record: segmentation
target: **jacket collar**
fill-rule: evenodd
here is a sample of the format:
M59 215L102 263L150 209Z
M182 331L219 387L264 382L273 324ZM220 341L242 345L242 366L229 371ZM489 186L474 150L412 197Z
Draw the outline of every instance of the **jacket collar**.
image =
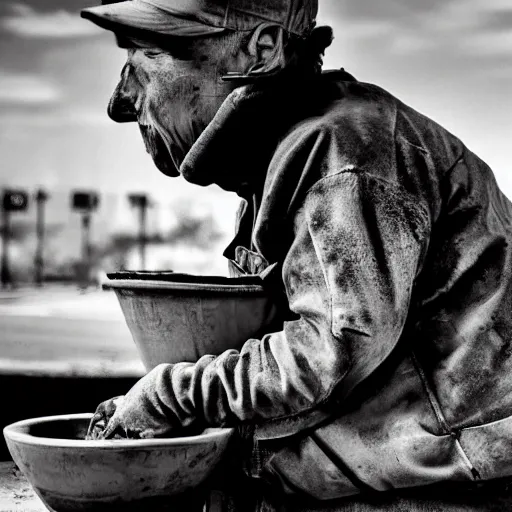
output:
M214 118L195 143L183 161L180 171L186 180L197 185L207 186L215 183L226 190L236 192L242 197L248 199L256 192L262 188L268 166L277 145L286 132L298 121L306 117L309 109L323 97L318 90L324 88L326 83L342 80L356 80L350 75L343 70L325 73L312 79L300 81L287 79L268 81L261 84L246 85L234 90L224 102Z

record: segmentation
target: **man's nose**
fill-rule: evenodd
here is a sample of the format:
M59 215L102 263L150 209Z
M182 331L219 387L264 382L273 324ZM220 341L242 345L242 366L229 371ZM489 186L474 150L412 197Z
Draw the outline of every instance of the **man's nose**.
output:
M116 88L110 100L108 107L108 116L114 121L119 123L132 122L137 121L137 114L135 109L135 105L137 94L137 89L130 65L126 65L123 70L121 75L121 79Z

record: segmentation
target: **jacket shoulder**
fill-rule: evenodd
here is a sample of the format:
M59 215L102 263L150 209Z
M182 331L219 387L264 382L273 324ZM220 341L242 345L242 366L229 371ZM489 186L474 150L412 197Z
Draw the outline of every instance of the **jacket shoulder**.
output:
M394 134L396 121L397 103L396 99L384 90L374 85L358 82L339 82L330 85L328 93L324 99L320 99L302 120L295 124L278 145L270 169L270 173L285 172L285 167L291 167L293 172L308 172L312 181L349 169L358 169L362 172L374 172L377 168L382 174L392 167L394 158Z
M344 171L354 171L386 177L392 174L394 166L394 135L396 112L396 102L392 96L375 86L358 82L332 82L323 91L317 91L317 96L305 99L306 106L299 105L302 114L299 122L295 123L278 144L266 174L263 195L271 200L275 198L287 205L286 209L292 211L302 203L310 188L320 180Z
M287 137L314 137L324 134L330 134L337 135L341 140L348 137L354 141L357 140L367 146L375 143L375 138L385 130L385 135L392 138L397 110L397 100L384 90L371 84L356 82L341 82L332 85L325 100L316 105L305 119L295 125Z

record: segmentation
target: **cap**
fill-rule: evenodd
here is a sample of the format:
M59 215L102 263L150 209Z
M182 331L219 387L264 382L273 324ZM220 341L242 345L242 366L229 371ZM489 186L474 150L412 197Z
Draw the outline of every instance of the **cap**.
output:
M114 31L124 27L144 30L164 35L196 37L218 33L228 30L248 31L263 23L273 23L298 36L307 36L313 28L318 9L318 0L128 0L113 3L107 0L105 5L83 9L81 16L90 20L103 28Z

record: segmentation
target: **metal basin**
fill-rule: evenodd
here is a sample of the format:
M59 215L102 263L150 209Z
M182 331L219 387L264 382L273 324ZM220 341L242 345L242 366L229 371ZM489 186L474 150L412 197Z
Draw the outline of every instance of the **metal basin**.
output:
M84 441L85 435L92 414L81 414L30 419L12 424L4 428L4 436L13 459L23 472L49 510L60 512L89 512L138 511L147 510L156 511L167 510L172 496L180 495L198 487L214 470L227 449L233 430L224 428L209 429L199 436L165 439Z
M233 278L197 276L167 272L123 272L108 275L110 280L104 287L115 291L135 343L147 371L162 363L195 362L204 355L218 355L229 349L240 349L249 338L259 336L271 326L276 314L274 303L262 286L260 278L256 276Z

